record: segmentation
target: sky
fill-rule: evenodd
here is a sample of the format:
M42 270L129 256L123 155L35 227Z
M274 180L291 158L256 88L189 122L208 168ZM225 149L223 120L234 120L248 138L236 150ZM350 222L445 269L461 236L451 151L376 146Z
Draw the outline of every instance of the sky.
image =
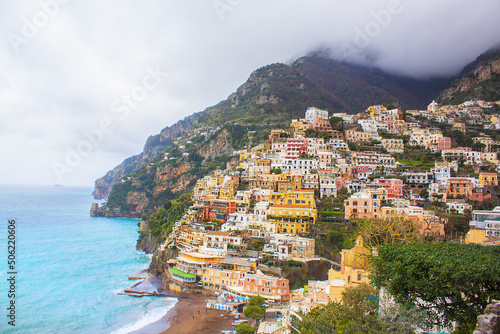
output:
M500 20L500 1L496 0L356 0L350 1L328 0L193 0L189 1L157 0L131 1L29 0L1 2L0 13L0 184L54 184L88 186L129 156L140 153L149 136L193 113L219 103L244 83L253 70L272 63L288 63L315 50L329 50L332 58L379 67L389 72L421 78L454 75L480 54L499 42Z

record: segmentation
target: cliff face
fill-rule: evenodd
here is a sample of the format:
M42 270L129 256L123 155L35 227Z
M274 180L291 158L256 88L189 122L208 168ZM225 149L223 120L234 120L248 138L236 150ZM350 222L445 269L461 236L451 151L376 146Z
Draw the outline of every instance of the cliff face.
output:
M235 148L244 146L253 139L241 135L248 132L243 126L224 126L226 127L211 128L207 127L191 129L187 131L166 149L166 154L161 154L147 164L128 175L120 178L109 195L107 205L97 209L93 207L90 215L97 216L115 217L120 216L137 218L145 214L152 214L166 202L175 198L190 189L200 177L218 168L224 169L230 161Z
M500 99L500 51L498 50L491 50L481 56L473 63L465 68L467 72L463 74L461 78L453 82L450 88L443 91L439 96L437 101L443 104L458 104L471 99L483 99L489 101L495 101Z
M157 158L157 155L170 148L177 137L186 135L204 127L224 128L227 133L218 133L217 146L206 146L196 151L204 158L220 157L231 153L233 149L243 147L251 141L255 144L264 139L261 131L252 136L248 133L257 129L248 129L249 125L275 127L283 127L293 118L302 117L307 107L313 106L337 112L358 113L375 103L393 103L410 108L417 108L425 106L445 87L442 80L421 81L393 76L377 69L365 68L318 57L303 57L290 66L283 64L274 64L263 67L253 72L247 81L225 100L214 106L186 118L163 130L158 134L150 137L145 144L143 152L124 161L95 182L94 196L99 199L108 198L115 184L126 176L136 172ZM243 126L243 128L228 127L229 124ZM176 191L183 187L177 186ZM184 179L189 183L191 179Z
M197 113L176 123L169 127L164 128L159 134L149 137L142 152L126 159L120 164L106 173L106 175L100 178L95 181L95 188L93 194L95 199L106 199L111 192L114 185L124 176L132 173L151 161L160 153L166 149L172 142L177 135L189 129L197 123Z

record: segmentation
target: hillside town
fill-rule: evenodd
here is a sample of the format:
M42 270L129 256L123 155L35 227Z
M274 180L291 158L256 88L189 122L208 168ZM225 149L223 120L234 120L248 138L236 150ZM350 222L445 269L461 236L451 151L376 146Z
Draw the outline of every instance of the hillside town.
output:
M264 297L267 307L266 314L258 324L257 333L290 333L292 318L333 301L342 302L344 289L365 283L370 284L368 256L377 253L362 236L351 233L350 247L341 249L340 254L329 254L319 250L317 243L327 235L329 223L340 225L365 220L377 222L401 219L411 222L424 240L500 246L500 213L498 184L500 141L491 132L500 129L500 116L488 111L500 107L500 102L469 101L459 105L439 105L434 101L424 110L402 110L391 105L375 105L358 114L333 113L313 107L307 109L303 118L291 120L289 128L272 130L266 142L237 152L237 164L198 179L192 194L192 204L181 219L177 221L159 249L160 253L173 248L177 250L176 256L163 264L168 288L175 291L204 290L215 297L207 303L208 307L241 313L246 302L256 296ZM322 262L327 276L324 280L307 280L299 284L285 277L284 268L313 263ZM148 233L152 228L146 219L140 222L141 233ZM470 217L466 225L458 229L457 217Z

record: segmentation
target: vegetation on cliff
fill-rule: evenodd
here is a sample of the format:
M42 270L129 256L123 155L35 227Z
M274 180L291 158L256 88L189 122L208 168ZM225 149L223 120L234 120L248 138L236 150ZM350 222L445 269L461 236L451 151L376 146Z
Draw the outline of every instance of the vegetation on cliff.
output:
M356 113L362 111L370 105L390 101L397 105L408 108L421 108L449 84L448 80L438 79L422 81L394 76L376 69L366 68L319 57L302 57L290 66L283 64L274 64L263 67L253 72L247 81L225 100L201 112L196 113L164 129L158 134L150 137L146 143L143 152L127 159L104 176L96 181L94 194L96 198L107 198L111 193L113 186L132 173L146 166L173 147L177 137L195 133L197 129L217 129L218 133L209 134L221 137L226 136L233 149L240 149L246 144L256 145L265 138L271 128L278 128L286 126L292 118L302 117L307 107L315 106L334 112ZM217 150L217 146L207 147L195 152L204 158L202 166L206 163L208 156L212 159L230 155L229 150ZM124 209L127 205L122 201L113 203L120 205ZM186 150L179 149L179 153L190 152L186 146ZM196 174L202 176L202 171L198 170Z
M442 92L436 100L442 104L459 104L472 99L479 99L489 101L496 101L500 100L500 46L489 50L481 55L473 62L464 68L460 77L453 82L450 87Z

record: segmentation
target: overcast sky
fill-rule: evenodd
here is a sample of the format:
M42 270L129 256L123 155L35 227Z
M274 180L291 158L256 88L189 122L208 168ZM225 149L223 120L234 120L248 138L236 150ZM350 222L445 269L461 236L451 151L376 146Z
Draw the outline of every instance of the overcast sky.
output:
M0 183L88 185L129 156L141 152L147 137L186 116L222 101L248 78L253 70L270 63L291 61L314 50L329 48L337 58L361 62L366 60L388 71L420 77L454 74L488 48L500 42L500 0L441 0L437 1L359 0L348 1L332 0L254 0L128 1L41 0L37 1L1 1L0 10Z

